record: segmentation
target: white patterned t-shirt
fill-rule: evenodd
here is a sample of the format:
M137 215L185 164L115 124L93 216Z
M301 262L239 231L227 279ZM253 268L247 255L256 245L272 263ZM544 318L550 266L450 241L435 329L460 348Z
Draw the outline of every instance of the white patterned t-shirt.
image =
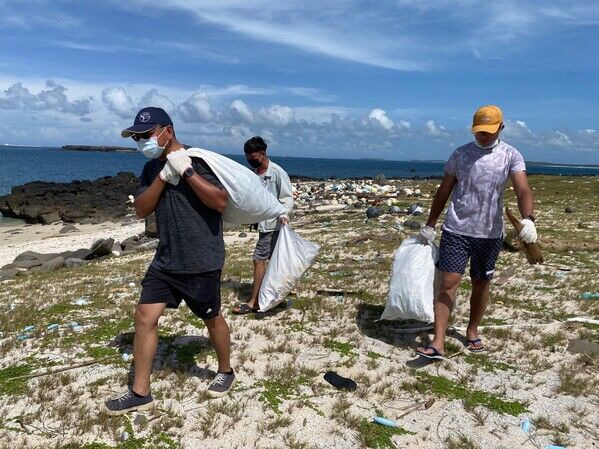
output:
M507 179L513 173L526 170L524 159L516 149L500 140L497 145L488 150L481 149L473 141L459 148L453 152L445 165L445 172L456 177L458 181L454 187L445 221L442 228L447 231L467 236L479 238L501 238L503 234L503 195Z

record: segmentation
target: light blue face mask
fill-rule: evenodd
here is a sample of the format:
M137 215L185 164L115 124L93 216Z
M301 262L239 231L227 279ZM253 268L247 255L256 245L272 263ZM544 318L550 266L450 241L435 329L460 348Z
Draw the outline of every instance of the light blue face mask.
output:
M165 147L160 147L158 144L158 138L164 131L165 127L162 132L158 136L154 136L149 139L141 139L137 142L138 150L144 154L147 158L152 159L158 159L165 150Z

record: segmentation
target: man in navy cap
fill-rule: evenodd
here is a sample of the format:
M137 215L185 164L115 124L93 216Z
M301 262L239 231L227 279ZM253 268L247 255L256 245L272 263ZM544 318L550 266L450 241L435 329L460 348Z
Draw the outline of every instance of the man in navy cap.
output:
M122 131L122 137L131 137L137 144L140 151L150 159L144 166L134 204L137 215L141 218L155 212L159 241L155 256L142 282L141 297L135 311L134 361L135 373L133 386L120 397L105 402L109 413L116 414L153 408L153 398L150 391L150 377L158 340L158 321L165 308L177 308L183 299L193 313L205 322L218 358L218 373L208 387L208 392L212 397L226 394L234 384L235 376L230 364L230 334L228 326L222 314L220 297L221 275L225 254L221 213L225 209L228 199L227 193L211 169L203 160L187 156L184 145L177 140L172 120L162 108L148 107L139 111L132 126Z

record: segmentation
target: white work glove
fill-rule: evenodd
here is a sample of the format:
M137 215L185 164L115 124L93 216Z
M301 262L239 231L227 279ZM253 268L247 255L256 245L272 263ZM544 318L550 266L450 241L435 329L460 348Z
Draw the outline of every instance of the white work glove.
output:
M174 169L168 160L159 174L160 178L165 182L169 182L171 184L176 186L180 182L180 177L178 173Z
M423 227L422 226L419 236L423 244L429 244L434 242L436 235L435 228L427 225Z
M177 172L179 176L182 176L186 169L192 166L192 162L190 157L186 153L185 149L181 149L167 154L167 160L171 164L173 169Z
M536 228L532 220L526 218L521 220L523 227L520 232L519 235L520 240L528 244L532 244L536 242L537 238L537 233Z

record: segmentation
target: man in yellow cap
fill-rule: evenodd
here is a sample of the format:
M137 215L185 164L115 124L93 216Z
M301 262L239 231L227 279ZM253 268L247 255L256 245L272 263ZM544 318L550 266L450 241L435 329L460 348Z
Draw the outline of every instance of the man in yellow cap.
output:
M436 234L435 225L450 196L451 200L442 229L439 259L436 266L441 273L441 285L434 302L435 321L434 338L430 344L417 349L417 355L434 359L443 359L445 336L456 291L469 259L472 290L470 301L470 318L466 334L468 351L481 353L485 348L478 334L478 328L488 304L490 283L494 272L495 263L502 245L503 235L503 194L508 177L514 187L524 227L518 237L526 243L535 243L537 236L533 215L533 196L527 179L523 157L516 149L498 138L504 127L502 111L498 106L488 105L480 108L474 114L472 128L475 140L454 150L446 164L444 177L435 195L426 225L421 229L420 238L426 244L433 242Z

